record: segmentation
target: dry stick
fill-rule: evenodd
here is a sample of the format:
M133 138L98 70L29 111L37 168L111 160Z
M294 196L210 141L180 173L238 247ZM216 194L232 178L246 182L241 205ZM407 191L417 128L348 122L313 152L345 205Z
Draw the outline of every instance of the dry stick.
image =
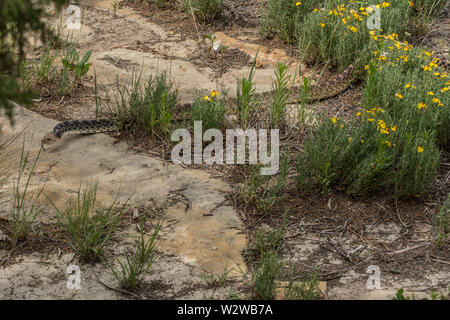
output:
M401 224L408 230L408 228L406 224L402 221L398 208L397 203L397 198L395 201L395 205L398 218Z
M198 29L196 20L195 15L193 11L192 4L191 5L191 0L189 0L189 4L192 17L193 17L194 25L196 29L196 33L197 31L199 41L201 41L202 40Z
M345 258L350 262L352 263L353 262L351 257L343 248L341 243L337 244L327 235L327 239L330 244L335 248L336 252L337 252Z
M394 255L406 252L420 248L424 246L428 246L427 247L431 244L430 242L426 242L418 245L406 248L396 251L395 251L390 254Z

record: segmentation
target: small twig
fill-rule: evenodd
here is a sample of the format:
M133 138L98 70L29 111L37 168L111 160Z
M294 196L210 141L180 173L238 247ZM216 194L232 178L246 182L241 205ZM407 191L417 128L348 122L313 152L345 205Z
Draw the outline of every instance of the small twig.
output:
M397 216L400 222L406 229L408 228L406 224L402 221L398 208L397 203L397 199L395 200L395 204L397 215Z
M335 248L336 252L337 252L350 262L353 262L350 254L347 253L343 248L341 244L339 245L334 242L328 235L327 238L327 239L330 244Z
M432 243L428 242L426 243L425 243L418 245L406 248L396 251L395 251L390 254L394 255L406 252L420 248L424 246L428 246Z
M195 16L195 14L194 14L191 2L191 0L189 0L189 4L191 13L194 23L195 28L198 36L198 40L201 41L202 41L202 39L199 32Z

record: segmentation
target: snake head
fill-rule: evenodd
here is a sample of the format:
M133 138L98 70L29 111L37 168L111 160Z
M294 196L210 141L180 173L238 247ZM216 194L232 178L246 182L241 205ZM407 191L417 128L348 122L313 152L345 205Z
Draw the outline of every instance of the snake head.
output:
M45 151L44 146L47 145L54 143L60 139L52 132L50 132L46 134L41 141L41 146Z

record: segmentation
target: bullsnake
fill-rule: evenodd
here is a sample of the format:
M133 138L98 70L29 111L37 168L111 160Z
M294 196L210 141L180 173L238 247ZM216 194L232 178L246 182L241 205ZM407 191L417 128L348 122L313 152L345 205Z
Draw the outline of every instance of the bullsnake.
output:
M97 120L75 120L62 122L55 126L52 132L47 133L42 140L42 146L58 141L64 134L71 133L79 133L86 134L116 132L120 130L120 123L116 118ZM306 98L306 102L310 103L331 98L341 93L347 89L353 79L352 75L353 65L351 65L342 72L331 77L318 82L318 84L311 87ZM297 86L290 87L290 98L287 103L290 104L299 103L301 98L301 88ZM273 90L256 94L256 98L266 99L271 97ZM185 107L191 107L192 103L186 103ZM232 103L235 103L236 98L232 98Z

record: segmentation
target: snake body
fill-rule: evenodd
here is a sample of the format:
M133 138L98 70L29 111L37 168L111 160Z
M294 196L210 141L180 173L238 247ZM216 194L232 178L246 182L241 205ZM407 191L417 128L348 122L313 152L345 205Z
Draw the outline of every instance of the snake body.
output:
M61 138L65 133L90 133L113 132L118 131L119 127L119 122L115 119L103 119L101 120L81 120L65 121L60 123L53 128L53 133L57 138Z
M117 119L113 118L112 119L92 120L79 120L65 121L58 124L54 127L53 131L46 134L42 140L42 145L57 141L65 134L70 133L79 133L86 134L118 132L120 128L120 124ZM349 86L352 80L353 65L351 65L342 72L330 78L319 81L317 85L311 87L306 98L306 102L309 103L330 98L335 96L346 90ZM289 104L297 103L301 102L301 88L296 86L289 88L290 93L290 97L287 102ZM266 99L270 98L274 90L262 92L255 95L255 99ZM236 103L236 98L232 98L232 103ZM189 108L192 104L186 104Z

